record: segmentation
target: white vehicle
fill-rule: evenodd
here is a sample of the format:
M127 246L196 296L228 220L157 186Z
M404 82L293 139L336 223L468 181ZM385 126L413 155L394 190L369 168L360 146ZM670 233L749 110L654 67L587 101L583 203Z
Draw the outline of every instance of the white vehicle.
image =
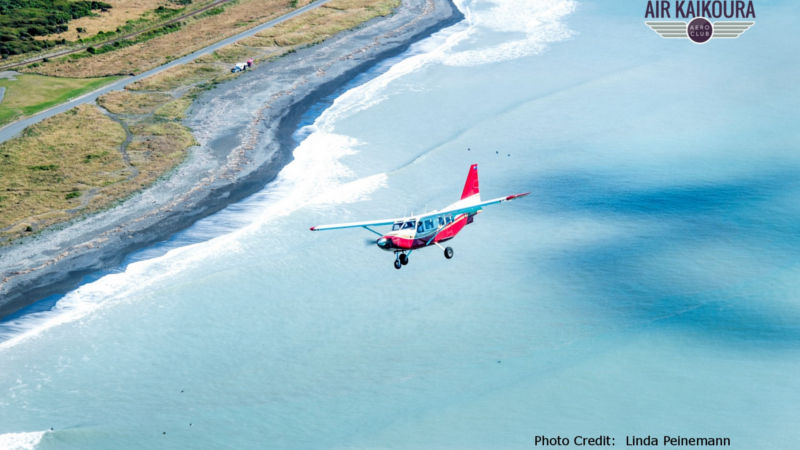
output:
M248 65L245 63L237 63L231 70L232 73L234 73L247 70Z

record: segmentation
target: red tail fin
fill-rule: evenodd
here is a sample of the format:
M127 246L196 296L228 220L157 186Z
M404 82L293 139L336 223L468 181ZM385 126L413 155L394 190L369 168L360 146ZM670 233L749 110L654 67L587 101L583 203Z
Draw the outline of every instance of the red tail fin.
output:
M477 164L472 164L470 167L465 185L462 192L461 199L463 199L479 193L479 186L478 177Z

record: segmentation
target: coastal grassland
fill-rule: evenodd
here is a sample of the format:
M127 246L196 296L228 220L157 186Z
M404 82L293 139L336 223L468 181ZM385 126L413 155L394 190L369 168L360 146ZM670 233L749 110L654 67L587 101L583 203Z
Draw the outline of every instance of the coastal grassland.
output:
M114 92L102 97L98 104L104 104L110 109L124 111L133 116L122 118L93 105L83 105L48 119L25 130L22 135L0 145L0 245L60 222L102 209L151 184L182 161L195 141L189 130L178 122L187 103L179 99L163 102L163 94L136 94L143 99L128 98L125 92ZM163 114L155 113L156 109L164 109Z
M290 47L316 44L330 37L341 30L352 28L375 17L388 15L400 4L400 0L334 0L319 8L270 29L262 31L249 40L244 40L241 44L246 46L265 47L272 45L280 47Z
M167 122L152 122L130 127L134 137L127 149L131 164L139 168L139 173L135 180L139 187L146 187L183 160L186 154L185 150L196 143L189 129L176 122L169 121Z
M160 91L165 92L174 90L182 86L190 86L197 85L214 80L221 81L227 78L231 78L236 75L230 73L230 67L219 64L209 63L198 60L194 60L196 61L174 67L147 78L128 85L126 89L134 91Z
M170 95L161 93L143 93L135 94L128 91L121 90L119 91L113 91L98 98L97 103L110 112L116 114L149 114L154 112L156 108L160 107L173 98Z
M319 43L341 31L353 28L376 17L388 15L400 4L400 0L334 0L323 6L238 42L221 48L190 63L175 67L127 86L129 90L140 91L171 91L182 85L189 85L207 87L233 77L230 71L231 64L245 60L250 56L258 63L272 60L302 47Z
M118 77L88 78L61 78L30 74L19 74L9 78L0 78L0 87L5 87L5 93L0 104L0 126L23 116L27 116L77 97L118 79Z
M90 192L125 180L131 174L119 150L126 136L124 128L93 106L84 105L48 119L25 130L22 135L0 145L0 237L4 239L17 237L71 217L70 210L80 207Z
M200 14L179 22L165 34L155 36L143 42L133 43L122 43L117 48L92 54L86 52L51 60L22 70L43 74L70 77L94 77L118 74L138 73L163 64L237 33L245 26L262 23L291 11L301 4L294 6L288 0L236 0L223 4L221 13L210 15Z
M186 112L192 101L191 96L184 96L170 101L162 105L155 110L154 114L157 119L178 121L184 119L186 116Z

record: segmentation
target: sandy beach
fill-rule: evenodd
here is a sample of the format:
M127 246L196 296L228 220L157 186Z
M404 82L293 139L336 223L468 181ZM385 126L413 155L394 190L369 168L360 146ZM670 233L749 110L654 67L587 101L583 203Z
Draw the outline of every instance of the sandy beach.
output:
M354 30L343 32L320 44L299 50L207 91L195 101L185 122L192 130L199 145L193 148L187 160L162 180L111 209L0 249L0 317L6 316L43 298L75 287L85 275L120 264L128 253L165 239L195 222L261 189L290 161L296 144L292 137L307 109L380 61L401 53L412 43L462 19L462 15L449 0L405 0L393 15L373 20Z

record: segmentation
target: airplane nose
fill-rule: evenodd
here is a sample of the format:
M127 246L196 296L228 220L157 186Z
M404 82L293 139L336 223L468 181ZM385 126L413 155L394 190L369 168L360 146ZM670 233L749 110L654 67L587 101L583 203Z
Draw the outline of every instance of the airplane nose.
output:
M380 237L376 242L377 246L383 249L388 249L391 245L391 241L389 238L385 237Z

